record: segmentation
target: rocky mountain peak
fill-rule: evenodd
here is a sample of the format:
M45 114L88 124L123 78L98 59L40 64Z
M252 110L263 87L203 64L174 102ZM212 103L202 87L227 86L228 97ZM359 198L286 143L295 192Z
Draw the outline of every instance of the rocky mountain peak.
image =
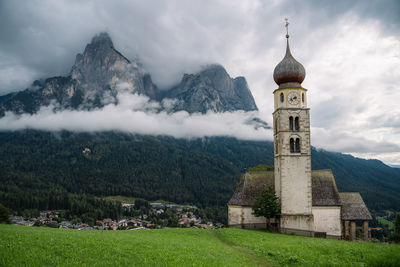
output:
M91 43L87 44L83 54L78 54L74 65L71 71L71 78L76 81L84 95L90 98L101 97L105 90L111 90L112 94L116 95L118 87L118 84L125 84L124 89L127 89L133 92L144 93L143 74L140 64L135 61L131 62L115 49L112 41L110 37L107 33L103 32L93 37Z
M225 76L229 76L229 75L226 70L222 65L218 64L211 64L209 65L208 65L202 69L199 74L203 75L212 76L218 75Z
M210 110L218 112L241 110L249 111L258 109L255 103L246 81L242 76L234 79L230 77L225 68L218 64L215 64L206 66L203 70L196 74L185 74L180 83L169 91L164 93L165 96L169 98L175 98L179 100L175 110L185 110L191 113L196 112L200 112L204 113Z
M110 37L107 32L101 32L93 37L91 41L90 45L95 46L107 46L113 48L113 43Z
M124 63L131 63L125 57L114 48L113 43L110 37L107 33L103 32L93 37L91 43L87 44L83 53L76 56L76 60L73 69L78 69L83 67L100 68L98 67L105 69L115 63L116 61L120 61Z

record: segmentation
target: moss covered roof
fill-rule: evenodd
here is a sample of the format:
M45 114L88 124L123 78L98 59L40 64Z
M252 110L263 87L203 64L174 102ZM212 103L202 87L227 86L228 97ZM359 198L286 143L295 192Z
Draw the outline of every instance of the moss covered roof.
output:
M339 206L340 204L339 195L338 191L333 174L331 170L313 170L312 173L312 206Z
M270 186L274 187L274 171L260 171L258 172L248 172L243 175L238 185L234 194L228 204L231 205L252 206L254 201L255 197L259 195L263 189Z
M339 193L340 197L341 207L342 205L342 212L341 210L343 220L372 220L372 217L361 196L358 192L353 192L355 193Z

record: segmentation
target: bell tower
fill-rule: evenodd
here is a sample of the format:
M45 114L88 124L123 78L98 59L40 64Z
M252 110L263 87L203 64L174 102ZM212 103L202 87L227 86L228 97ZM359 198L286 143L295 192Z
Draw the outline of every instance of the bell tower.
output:
M283 59L275 68L273 76L275 81L279 87L273 91L274 97L273 128L274 128L274 155L275 189L281 203L281 215L280 224L281 232L288 233L293 233L301 235L313 235L314 223L312 212L311 164L310 135L310 123L309 108L307 108L307 89L303 88L301 85L305 77L305 69L299 62L295 60L291 53L289 45L289 35L287 29L286 40L286 53ZM286 29L289 24L286 18Z

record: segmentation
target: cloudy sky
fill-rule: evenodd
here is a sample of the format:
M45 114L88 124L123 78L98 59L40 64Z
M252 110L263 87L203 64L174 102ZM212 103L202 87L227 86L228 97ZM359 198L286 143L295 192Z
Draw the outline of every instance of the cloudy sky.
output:
M106 31L110 34L117 49L130 59L139 58L157 85L164 89L178 82L184 73L194 73L206 64L221 63L232 77L245 76L260 111L259 116L271 124L273 107L272 91L277 87L272 78L273 69L285 54L285 39L284 18L289 17L290 42L293 56L305 66L307 74L303 86L308 89L312 128L312 144L319 148L347 153L366 158L378 158L389 164L400 164L400 38L400 4L399 0L311 1L290 0L252 1L173 1L118 1L46 0L14 1L0 0L0 95L25 88L35 79L68 74L78 52L82 52L85 46L96 33ZM222 120L240 138L247 134L245 126L233 124L237 115L243 123L249 115L238 113L221 115L207 115L207 121L217 134L226 135L225 127L217 127ZM182 129L181 120L185 118L188 129L204 122L203 118L180 113L168 118L152 118L156 121L171 122L163 128L168 135L174 132L174 127ZM69 119L73 121L78 115L71 112L65 116L52 115L44 118L49 111L44 110L39 117L35 117L36 122ZM272 132L259 132L249 134L249 139L263 139L272 140ZM0 128L14 127L12 118L0 121ZM140 120L138 112L133 115L128 112L121 115ZM24 117L26 127L33 127L28 117ZM113 106L99 112L112 112ZM162 134L151 127L150 133ZM75 125L75 129L80 129L84 126ZM131 99L134 104L141 99ZM101 129L110 129L110 124ZM114 117L110 116L110 121L116 121Z

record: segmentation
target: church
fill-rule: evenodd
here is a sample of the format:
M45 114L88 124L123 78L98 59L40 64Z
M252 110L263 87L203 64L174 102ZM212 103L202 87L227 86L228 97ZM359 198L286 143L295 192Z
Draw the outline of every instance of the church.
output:
M332 238L355 240L357 223L362 225L362 236L363 240L368 240L368 222L372 217L361 196L358 192L346 193L338 191L332 170L312 170L311 163L310 120L310 110L307 106L307 90L301 86L305 76L305 68L292 56L289 45L289 36L287 32L286 37L286 53L283 59L275 68L273 78L279 87L273 91L274 97L273 127L274 149L274 168L270 171L258 171L248 172L244 174L228 204L228 226L240 228L266 228L266 217L255 217L252 213L252 207L254 200L265 187L273 186L281 205L281 213L277 227L281 233L309 236L324 236Z

